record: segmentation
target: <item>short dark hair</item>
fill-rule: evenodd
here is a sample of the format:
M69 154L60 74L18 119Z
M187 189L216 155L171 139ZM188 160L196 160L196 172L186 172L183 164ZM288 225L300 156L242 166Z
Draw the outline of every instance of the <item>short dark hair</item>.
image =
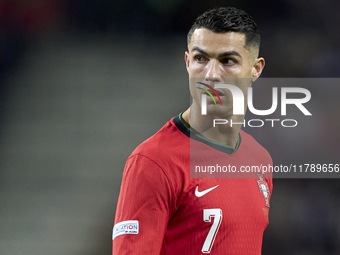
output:
M195 29L204 28L208 29L216 33L238 32L244 34L245 34L245 47L257 46L255 47L259 48L260 44L260 36L259 31L255 22L251 16L244 11L233 7L219 7L207 11L197 18L189 31L187 38L188 44L190 43L193 32L194 33Z

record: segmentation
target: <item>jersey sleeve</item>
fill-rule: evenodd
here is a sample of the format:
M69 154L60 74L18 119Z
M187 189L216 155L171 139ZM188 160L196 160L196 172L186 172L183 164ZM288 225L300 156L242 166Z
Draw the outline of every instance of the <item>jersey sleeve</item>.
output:
M112 254L115 255L135 254L146 255L159 255L161 250L165 232L169 219L171 207L172 195L170 182L160 166L152 160L142 155L136 155L132 156L128 159L124 170L120 193L117 206L115 218L115 225L113 229Z

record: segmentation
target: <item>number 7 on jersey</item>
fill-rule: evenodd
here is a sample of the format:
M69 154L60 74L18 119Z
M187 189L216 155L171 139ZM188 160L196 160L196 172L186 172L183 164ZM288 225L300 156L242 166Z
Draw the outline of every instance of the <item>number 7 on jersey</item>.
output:
M203 212L203 220L206 222L211 222L211 218L214 217L214 221L206 238L201 251L204 253L210 253L211 250L216 236L220 226L222 219L222 210L218 208L216 209L204 209Z

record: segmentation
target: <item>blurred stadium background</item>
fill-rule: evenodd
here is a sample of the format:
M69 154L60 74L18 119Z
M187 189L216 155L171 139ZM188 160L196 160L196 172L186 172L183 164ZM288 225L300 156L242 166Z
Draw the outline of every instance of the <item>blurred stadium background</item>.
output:
M195 18L207 9L218 6L234 6L245 10L251 14L258 24L262 37L261 55L267 60L263 77L338 77L340 62L340 37L338 32L340 1L307 1L241 1L143 0L110 1L106 0L30 0L0 0L0 241L0 254L22 255L61 254L111 254L111 234L124 164L129 155L137 145L157 131L168 120L189 106L188 82L183 56L186 49L186 34ZM263 255L340 254L340 188L339 179L275 179L270 216L270 223L264 235ZM271 153L275 162L292 163L297 157L322 163L335 163L339 158L339 88L331 88L328 94L312 93L313 108L318 109L324 125L319 124L319 118L313 118L311 135L300 136L292 131L289 137L249 130ZM326 113L323 102L331 110Z

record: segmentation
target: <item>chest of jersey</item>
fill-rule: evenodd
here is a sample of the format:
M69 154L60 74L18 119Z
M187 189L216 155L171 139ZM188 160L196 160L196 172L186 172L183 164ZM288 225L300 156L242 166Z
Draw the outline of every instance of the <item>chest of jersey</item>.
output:
M173 254L185 254L184 251L188 249L189 254L202 254L206 253L217 254L260 254L262 242L263 232L268 224L268 209L263 192L256 179L242 179L222 178L220 179L194 179L182 193L180 205L178 209L169 222L166 236L169 236L165 240L171 241L177 243L174 245L169 245L169 247L177 247ZM195 253L192 253L194 247Z

